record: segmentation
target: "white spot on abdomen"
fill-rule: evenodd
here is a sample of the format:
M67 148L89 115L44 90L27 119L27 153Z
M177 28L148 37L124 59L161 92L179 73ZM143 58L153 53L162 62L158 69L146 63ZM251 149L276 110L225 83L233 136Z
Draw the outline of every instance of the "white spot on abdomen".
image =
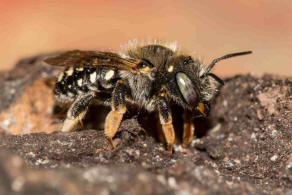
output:
M77 82L77 84L80 88L82 86L82 82L83 80L82 79L78 79Z
M58 82L62 81L64 74L63 72L59 74L57 82L58 80Z
M105 80L109 80L113 77L115 72L112 70L110 70L106 72L105 76Z
M89 79L91 83L94 83L96 80L97 74L98 73L94 72L90 74L90 79Z
M75 69L80 72L84 70L84 68L83 67L79 67Z
M67 74L65 75L71 76L73 73L74 72L73 67L70 67L65 73Z

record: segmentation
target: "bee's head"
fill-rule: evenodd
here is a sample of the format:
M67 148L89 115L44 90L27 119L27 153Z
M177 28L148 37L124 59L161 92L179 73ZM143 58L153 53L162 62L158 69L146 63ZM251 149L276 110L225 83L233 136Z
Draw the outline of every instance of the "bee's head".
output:
M202 98L201 91L201 83L199 74L200 72L200 65L198 61L194 61L192 57L186 56L180 55L182 56L176 56L170 59L167 63L164 68L166 80L165 84L167 89L167 93L171 98L173 100L178 104L190 110L194 107L194 108L198 105Z
M165 84L167 88L168 94L172 100L186 109L191 110L199 110L205 117L206 113L206 107L215 96L218 91L219 87L224 84L223 80L222 80L210 71L218 61L228 58L240 55L243 55L251 53L250 51L246 52L236 53L226 55L220 58L214 59L211 64L207 67L202 64L199 60L194 60L191 56L187 56L183 55L173 57L167 62L164 68L166 80Z

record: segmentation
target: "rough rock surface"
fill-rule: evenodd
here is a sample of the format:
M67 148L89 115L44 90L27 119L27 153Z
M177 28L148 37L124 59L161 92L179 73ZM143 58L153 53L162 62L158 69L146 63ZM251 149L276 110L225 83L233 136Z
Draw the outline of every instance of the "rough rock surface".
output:
M115 150L111 150L103 138L102 128L98 128L92 121L96 118L94 109L90 111L85 122L88 123L85 130L68 133L51 132L58 129L61 123L60 117L53 117L56 109L51 98L50 79L55 77L57 72L56 68L41 64L42 56L20 61L12 71L0 73L0 127L2 131L0 139L0 194L292 194L292 79L267 75L260 77L249 75L240 75L225 79L226 84L214 103L210 116L206 119L196 119L196 136L189 148L183 149L178 142L173 155L168 155L165 151L164 145L155 139L151 128L143 125L144 120L151 120L153 116L142 112L138 115L129 113L121 126L114 141L117 146Z

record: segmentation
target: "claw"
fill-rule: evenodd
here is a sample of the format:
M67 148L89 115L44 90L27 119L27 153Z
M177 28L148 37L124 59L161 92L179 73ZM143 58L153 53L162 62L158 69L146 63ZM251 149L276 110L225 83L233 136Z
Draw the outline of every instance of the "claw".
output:
M110 137L106 138L108 142L111 147L112 150L116 148L115 147L113 143L112 138L108 138Z
M168 144L167 146L167 150L168 154L170 154L171 156L172 152L173 146L172 144Z

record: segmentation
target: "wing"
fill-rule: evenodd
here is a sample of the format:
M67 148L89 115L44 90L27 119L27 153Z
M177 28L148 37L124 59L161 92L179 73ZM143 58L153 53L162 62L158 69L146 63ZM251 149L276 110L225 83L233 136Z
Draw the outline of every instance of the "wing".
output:
M69 51L62 54L58 56L50 58L43 60L48 64L58 66L82 67L86 67L107 66L115 67L117 68L130 71L134 71L134 69L137 65L139 62L138 60L121 58L122 57L115 53L109 52L92 51L88 51L72 50L74 51Z

